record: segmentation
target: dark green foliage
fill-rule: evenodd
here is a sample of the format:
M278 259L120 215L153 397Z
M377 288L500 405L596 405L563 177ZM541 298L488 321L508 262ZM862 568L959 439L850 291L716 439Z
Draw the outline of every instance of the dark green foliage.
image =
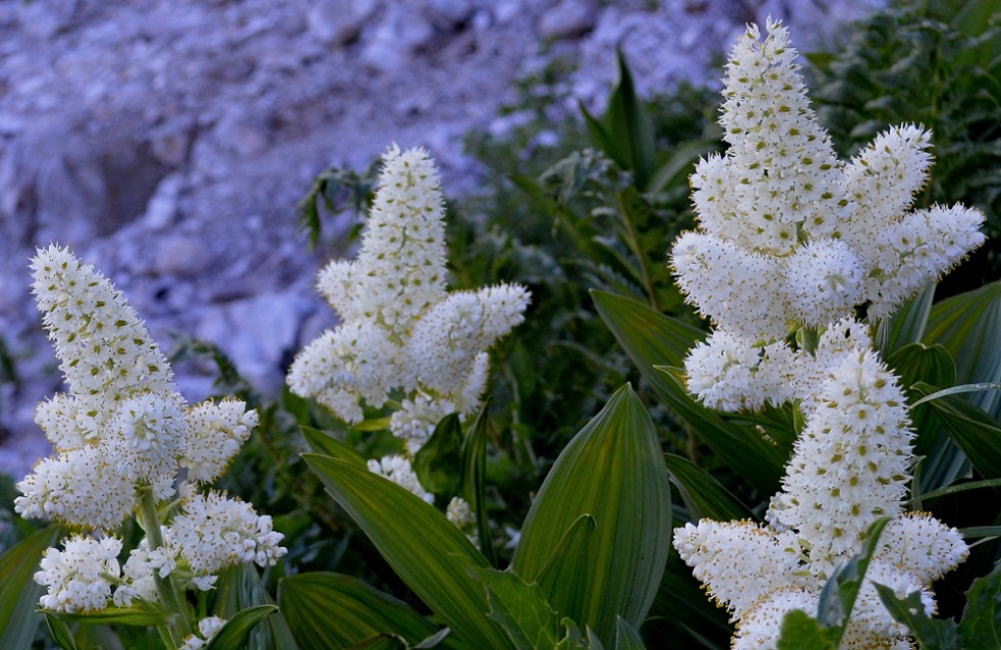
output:
M1001 235L1001 4L995 0L930 0L926 2L903 2L854 26L848 43L832 52L810 57L815 66L814 103L841 153L854 153L888 125L917 122L932 130L935 160L930 182L917 201L918 207L961 202L981 208L987 214L986 232L990 240L949 282L950 292L977 287L985 280L1001 278L1001 246L996 242Z

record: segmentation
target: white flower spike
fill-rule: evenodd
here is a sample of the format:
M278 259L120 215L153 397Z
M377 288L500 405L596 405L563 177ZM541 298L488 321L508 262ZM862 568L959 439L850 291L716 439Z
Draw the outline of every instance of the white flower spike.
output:
M727 65L720 121L728 150L700 160L690 180L699 229L679 238L672 252L672 266L680 287L690 303L719 327L754 340L781 339L801 325L817 329L852 315L856 307L867 305L869 318L880 318L952 267L985 239L978 229L985 216L977 210L958 206L911 210L916 192L925 184L931 164L929 132L911 124L888 129L848 163L837 159L829 136L812 110L786 27L769 20L767 37L762 41L757 26L750 26L733 49Z

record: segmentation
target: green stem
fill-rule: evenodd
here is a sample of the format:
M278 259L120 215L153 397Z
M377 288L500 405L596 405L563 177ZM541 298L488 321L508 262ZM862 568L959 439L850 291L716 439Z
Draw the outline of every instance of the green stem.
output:
M176 586L170 576L165 578L160 576L159 570L153 570L153 576L158 596L168 615L167 635L174 645L172 649L177 647L182 639L191 633L191 628L187 613L182 604L181 597ZM151 486L145 486L140 489L140 517L148 539L150 551L164 546L164 542L155 500Z
M657 301L652 279L644 252L639 243L639 236L626 207L621 192L615 192L616 209L623 225L626 242L636 258L639 264L642 282L652 309L659 312L659 307Z

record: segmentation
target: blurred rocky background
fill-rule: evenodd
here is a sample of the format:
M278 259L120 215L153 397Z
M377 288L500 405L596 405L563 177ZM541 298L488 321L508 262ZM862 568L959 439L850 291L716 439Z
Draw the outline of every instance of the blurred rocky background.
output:
M319 171L332 164L365 167L390 143L426 146L441 165L449 195L476 191L478 168L463 152L463 136L475 128L500 138L518 115L500 115L500 106L517 101L515 84L559 58L576 64L563 81L568 95L598 109L615 76L615 46L623 46L642 92L667 88L680 80L705 81L707 70L748 21L780 16L793 26L798 46L805 50L843 21L863 16L879 0L686 0L602 2L587 0L0 0L0 341L3 360L0 389L0 470L19 477L48 447L31 418L36 402L60 388L59 374L29 294L28 261L36 246L54 242L71 245L82 258L97 265L118 284L167 349L172 331L218 343L259 389L277 391L290 356L335 318L312 291L315 269L338 249L335 237L313 253L299 228L296 206ZM209 391L211 369L184 366L178 384L189 399L199 400Z

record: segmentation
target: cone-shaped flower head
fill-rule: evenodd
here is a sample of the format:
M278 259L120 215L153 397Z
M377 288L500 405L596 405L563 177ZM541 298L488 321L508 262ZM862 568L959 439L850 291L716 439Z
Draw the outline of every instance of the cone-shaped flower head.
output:
M17 511L26 517L53 519L82 529L111 530L134 511L138 486L151 485L157 498L167 498L173 491L180 467L188 468L190 480L209 481L219 476L257 421L256 412L246 411L244 402L230 401L217 405L207 403L190 410L176 391L168 361L124 296L92 266L81 263L68 249L53 246L39 250L31 265L35 297L69 390L39 404L35 418L58 453L39 462L34 471L17 485L23 495L14 500Z
M316 399L349 423L363 418L363 403L380 408L392 390L403 391L402 407L391 416L391 431L407 441L411 453L423 444L441 418L451 412L467 414L477 409L487 376L487 348L521 322L530 296L522 286L504 285L447 294L445 288L446 249L444 240L443 201L436 169L425 151L418 149L402 151L394 146L386 152L375 198L367 220L358 257L354 261L334 260L319 273L319 288L343 320L339 326L325 333L301 350L290 370L287 382L294 393Z
M968 549L959 532L922 513L904 513L902 507L913 456L905 398L895 377L879 360L864 330L854 323L842 322L825 332L809 365L799 366L796 392L801 390L806 421L786 468L782 491L774 497L767 515L770 527L748 521L730 522L701 521L675 530L675 547L711 596L728 609L738 624L733 648L775 647L783 614L793 609L814 610L824 583L834 567L861 550L867 529L878 517L894 516L883 532L843 642L842 648L907 648L907 629L893 621L879 600L872 583L887 584L902 597L920 589L929 614L935 610L929 585L965 559ZM767 376L771 355L736 362L742 369L764 364Z
M786 27L770 20L767 38L761 40L757 26L750 26L733 49L727 64L720 120L728 150L701 160L690 180L699 229L681 236L673 248L672 263L678 283L690 302L722 328L753 340L783 338L789 330L803 325L816 328L851 315L855 306L867 304L870 317L881 317L950 268L984 240L978 229L984 218L980 211L958 206L910 211L916 193L925 184L931 163L928 132L911 125L890 128L849 162L838 161L829 137L812 110Z

